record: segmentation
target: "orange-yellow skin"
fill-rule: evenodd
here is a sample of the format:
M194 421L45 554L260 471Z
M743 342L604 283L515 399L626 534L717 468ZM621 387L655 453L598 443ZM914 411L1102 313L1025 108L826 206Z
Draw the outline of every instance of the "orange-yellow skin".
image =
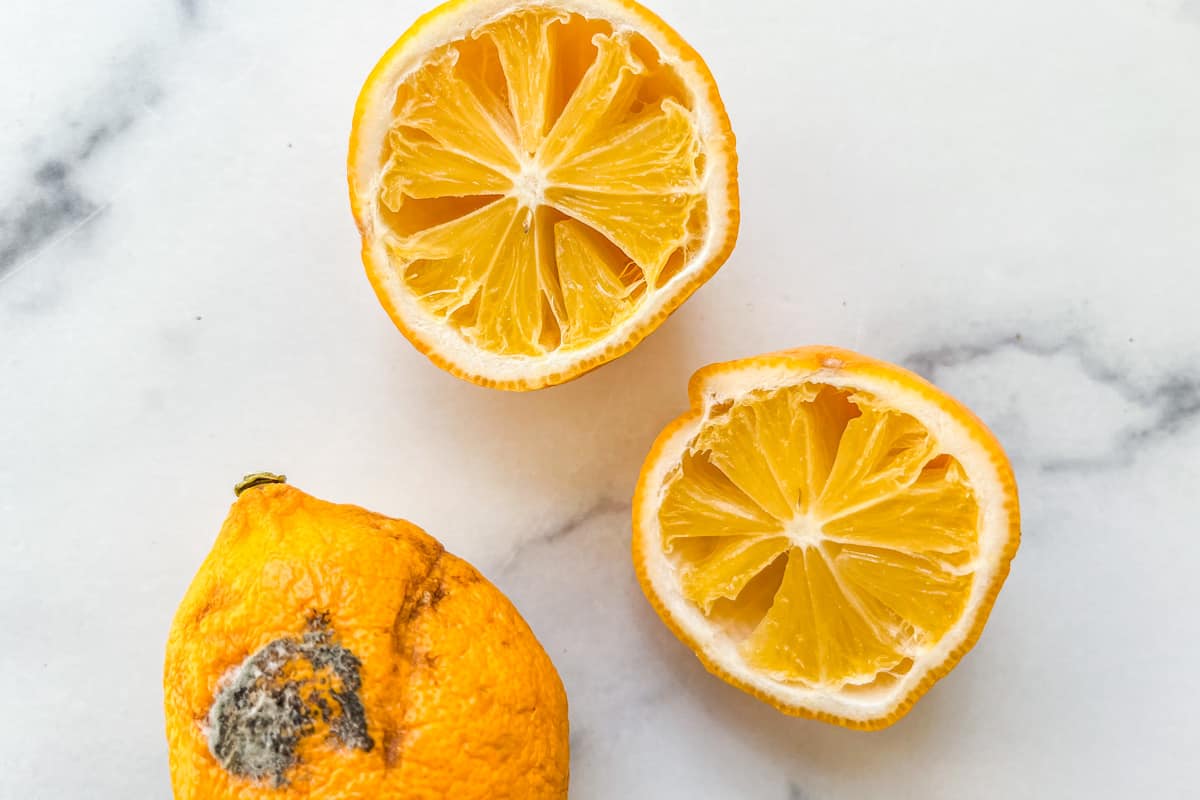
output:
M164 681L166 718L172 780L176 800L351 800L485 800L562 800L568 787L568 725L566 696L553 664L510 602L467 563L445 552L438 542L413 525L350 506L323 502L285 484L251 487L240 496L178 610L168 641ZM361 698L373 747L369 752L338 746L325 735L304 738L285 787L232 775L213 757L203 728L224 676L265 645L280 638L301 635L312 612L326 612L335 639L361 659Z
M734 249L740 222L740 212L734 132L715 80L703 58L673 28L652 12L633 0L606 0L609 4L634 14L639 19L641 31L654 31L672 44L681 59L695 67L704 78L704 85L690 88L707 96L717 114L727 144L728 234L714 249L710 258L673 292L659 312L623 339L612 341L603 352L589 359L573 363L563 371L537 379L500 379L463 370L439 353L434 342L406 323L383 287L383 277L392 267L387 262L380 263L373 253L368 224L356 185L354 162L362 145L360 141L366 100L373 88L386 77L390 64L398 59L425 28L442 18L469 15L474 0L450 0L421 16L385 53L366 79L356 105L349 145L348 170L351 209L362 237L362 259L370 282L379 300L396 326L415 348L439 367L456 376L482 386L509 391L528 391L568 382L627 353L655 330L724 264Z
M1020 543L1020 519L1017 486L1011 465L999 442L982 421L964 405L916 374L899 366L836 347L816 345L705 366L694 373L688 387L690 409L670 423L658 436L645 461L634 494L632 513L633 526L632 549L636 575L645 595L666 626L691 649L709 672L788 715L820 720L859 730L876 730L888 727L906 715L931 686L951 671L979 639ZM832 363L840 363L837 369L852 375L877 376L899 384L950 413L972 431L972 438L988 452L1002 479L1009 522L1009 537L1002 553L1000 566L987 590L983 603L965 639L940 665L933 669L887 716L868 720L856 720L788 704L741 681L711 659L674 619L651 585L641 554L646 536L655 536L656 532L646 531L641 524L647 503L654 502L648 494L648 477L654 464L662 458L664 446L681 427L692 424L702 417L706 383L717 375L757 367L783 366L802 374L831 369Z

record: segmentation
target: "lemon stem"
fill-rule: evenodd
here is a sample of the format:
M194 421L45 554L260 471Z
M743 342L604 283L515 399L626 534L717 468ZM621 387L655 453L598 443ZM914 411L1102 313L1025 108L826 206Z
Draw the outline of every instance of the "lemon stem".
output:
M287 479L286 475L263 472L249 474L243 477L234 487L235 495L240 497L242 493L249 489L259 486L271 484L281 484L286 483Z

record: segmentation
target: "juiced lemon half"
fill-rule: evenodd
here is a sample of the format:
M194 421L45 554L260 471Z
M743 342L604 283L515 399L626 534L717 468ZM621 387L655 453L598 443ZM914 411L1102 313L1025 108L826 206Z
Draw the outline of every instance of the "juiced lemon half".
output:
M398 328L429 358L454 374L480 384L508 389L532 389L568 380L631 349L719 268L733 248L739 222L734 137L714 80L698 54L660 19L630 0L452 0L424 16L385 54L365 83L355 111L349 158L350 195L370 282Z
M719 676L785 711L858 728L881 728L900 718L933 683L951 669L979 637L1019 543L1018 493L1009 461L991 432L961 404L907 370L846 351L818 346L710 366L696 373L690 385L691 410L662 431L645 463L635 494L633 558L645 594L671 629Z

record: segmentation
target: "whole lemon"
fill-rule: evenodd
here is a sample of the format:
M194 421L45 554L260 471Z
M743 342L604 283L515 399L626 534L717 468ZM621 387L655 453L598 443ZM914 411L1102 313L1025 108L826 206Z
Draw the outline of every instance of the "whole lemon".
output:
M566 695L553 664L512 604L473 568L414 525L354 507L320 501L266 474L247 477L214 546L177 611L167 646L164 687L172 783L177 800L277 798L408 800L498 798L562 800L568 786L568 728Z

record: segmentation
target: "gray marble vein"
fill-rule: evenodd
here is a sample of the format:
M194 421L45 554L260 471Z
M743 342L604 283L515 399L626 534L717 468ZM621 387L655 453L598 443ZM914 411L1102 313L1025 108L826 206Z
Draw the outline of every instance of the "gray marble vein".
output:
M53 158L45 161L34 170L31 181L18 193L19 197L0 213L0 276L4 275L56 234L85 220L96 213L102 207L83 193L72 176L78 161Z
M709 678L691 652L681 645L659 621L644 597L630 568L628 503L603 496L569 518L558 520L536 536L516 546L495 574L498 584L512 600L553 657L570 698L572 770L576 780L601 780L619 743L617 732L649 733L654 723L679 702L681 687L693 681L708 688ZM664 670L647 670L646 663L670 664Z
M101 215L111 199L87 190L81 178L82 171L134 125L161 98L161 87L145 77L151 67L146 56L140 54L121 63L108 88L86 100L89 113L80 117L63 112L47 143L25 149L41 151L24 182L0 198L0 280L29 260L57 237L78 229ZM26 158L11 153L10 158Z
M1081 335L1073 335L1051 341L1017 334L1006 334L969 343L930 349L913 353L902 359L905 365L934 382L945 372L1013 351L1039 358L1068 357L1087 379L1116 393L1130 404L1146 412L1145 421L1129 423L1111 433L1109 444L1100 453L1084 456L1069 455L1042 460L1037 466L1048 472L1090 471L1129 466L1144 448L1194 425L1200 418L1200 370L1196 365L1168 370L1148 380L1137 377L1119 368L1096 352Z
M629 502L621 502L609 497L602 497L580 512L559 523L540 535L522 542L513 549L500 568L501 573L508 571L521 561L522 557L531 549L543 547L569 538L585 529L589 523L600 517L629 510L630 506Z

